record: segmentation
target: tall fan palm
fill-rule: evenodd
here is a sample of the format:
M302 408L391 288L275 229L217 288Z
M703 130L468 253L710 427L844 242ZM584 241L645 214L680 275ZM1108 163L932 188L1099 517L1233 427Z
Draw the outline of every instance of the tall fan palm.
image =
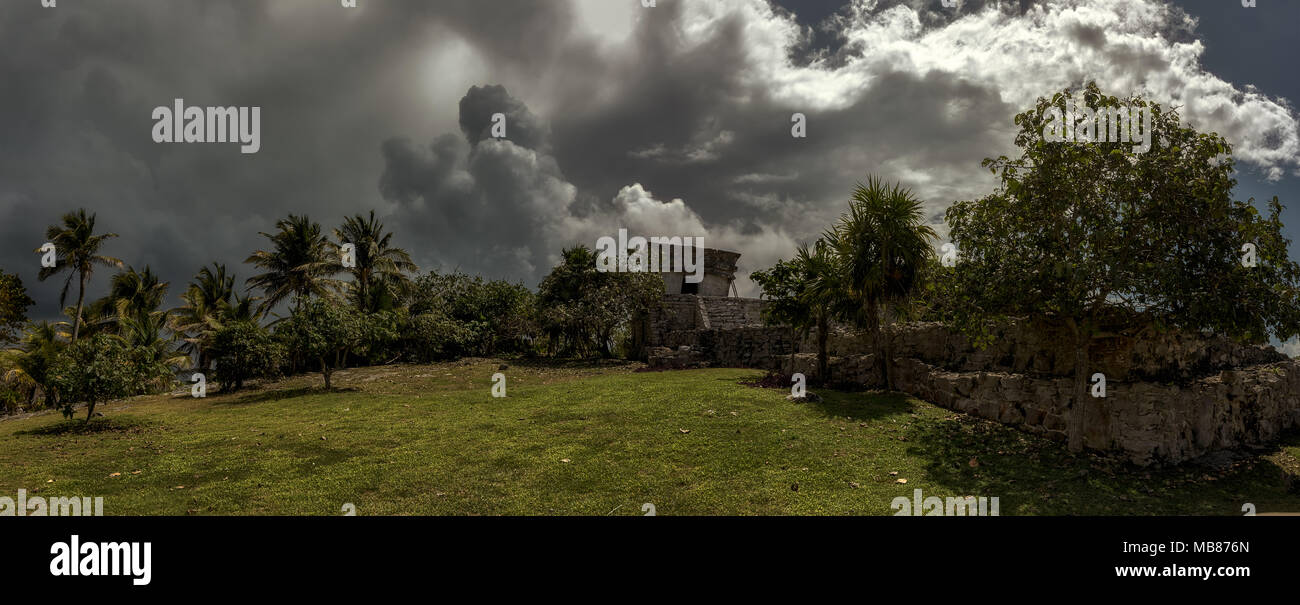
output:
M292 297L295 309L310 295L327 295L333 282L330 278L325 262L330 248L322 234L319 224L313 222L306 216L291 215L276 222L276 234L260 233L270 240L272 245L270 251L258 250L244 261L265 271L248 279L247 284L251 287L260 288L264 294L259 311L266 312L281 302Z
M376 220L373 209L368 216L357 215L345 218L341 227L334 230L334 236L338 243L332 245L335 252L339 251L344 244L351 243L355 248L355 264L350 267L343 265L341 253L331 254L321 267L322 271L332 274L347 272L353 277L350 287L350 294L358 308L364 311L377 311L384 307L386 299L390 301L410 293L412 282L407 274L417 272L418 268L412 261L408 251L391 246L392 232L385 232L384 225Z
M96 214L86 214L85 208L74 211L62 216L62 225L52 225L47 228L46 236L56 249L56 267L42 267L38 275L40 281L65 271L69 273L60 295L60 306L65 304L69 288L74 278L78 279L79 285L76 309L73 320L71 341L75 342L80 336L86 284L96 265L121 268L122 260L98 254L99 250L105 240L118 236L114 233L95 234Z
M861 313L859 319L871 332L879 366L887 388L892 390L892 348L882 334L882 322L890 321L890 304L910 295L916 286L921 269L934 253L932 243L938 237L933 229L923 223L922 202L900 185L887 186L880 178L869 177L867 185L859 184L850 198L848 211L825 236L843 260L850 293L860 305Z

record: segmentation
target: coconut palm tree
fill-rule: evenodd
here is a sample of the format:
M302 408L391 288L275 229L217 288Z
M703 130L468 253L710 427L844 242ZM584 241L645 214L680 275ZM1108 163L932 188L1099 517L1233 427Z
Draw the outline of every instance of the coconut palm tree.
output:
M348 287L350 296L361 311L378 311L393 301L408 294L413 284L408 274L418 272L418 268L412 261L408 251L391 246L392 232L387 232L371 210L368 216L357 215L345 218L343 225L334 230L335 243L331 244L333 253L322 263L321 270L329 274L350 273L354 279ZM355 246L355 264L349 267L342 263L341 247L349 242Z
M260 322L265 318L266 314L261 311L260 306L253 304L261 298L259 297L235 294L233 302L226 310L222 317L224 323L247 321L252 322Z
M6 372L5 381L17 385L26 392L29 406L35 402L38 393L43 393L47 406L57 403L56 398L48 384L49 371L55 359L70 337L67 323L43 321L31 324L19 347L10 351L14 356L13 361L15 365Z
M176 350L174 338L167 330L168 317L166 313L156 312L143 315L132 314L119 321L120 337L130 346L148 352L147 363L160 363L174 369L183 367L188 360L187 356ZM170 381L168 377L160 377L148 386L156 390L165 388Z
M75 342L80 336L86 284L96 265L121 268L122 260L98 254L99 250L105 240L118 236L114 233L95 234L96 214L87 214L86 209L80 209L75 212L66 213L62 218L62 225L52 225L47 228L47 239L55 246L56 262L55 267L43 267L37 276L41 281L65 271L68 275L60 295L60 306L65 304L69 288L74 278L78 279L79 287L76 308L73 318L71 341Z
M265 271L250 278L246 282L250 288L260 288L264 293L259 310L264 313L283 301L292 298L296 310L310 295L329 295L330 289L338 283L330 279L326 262L330 247L322 235L320 226L305 216L292 215L276 222L276 234L260 233L271 241L271 249L256 251L244 261Z
M147 265L141 273L131 267L114 275L111 280L109 294L91 305L93 312L101 317L101 321L120 326L122 322L128 319L141 319L158 312L165 299L169 283L160 281Z
M205 267L200 270L181 297L183 304L172 310L170 325L172 330L181 336L183 343L181 350L193 357L199 368L208 368L207 349L212 335L221 328L224 317L230 312L234 296L234 274L228 274L225 265L214 262L211 268Z
M861 313L858 319L871 333L879 367L888 389L892 390L892 348L883 335L882 324L891 321L890 305L909 296L917 285L917 278L923 266L934 253L932 241L938 238L933 229L923 223L922 202L909 190L897 184L889 186L873 175L865 185L859 183L849 200L849 209L825 236L842 260L850 294L858 302Z

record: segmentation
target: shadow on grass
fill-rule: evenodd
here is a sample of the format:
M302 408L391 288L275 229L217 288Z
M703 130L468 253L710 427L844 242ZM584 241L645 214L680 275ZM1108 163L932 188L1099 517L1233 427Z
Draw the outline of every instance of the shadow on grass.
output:
M300 387L288 389L280 389L246 394L234 398L216 401L214 405L241 405L286 400L316 394L361 392L361 388L353 387L326 389L322 387Z
M18 435L45 436L86 435L114 432L137 432L147 427L148 423L129 416L111 418L105 417L95 418L88 422L81 419L61 420L54 423L26 430L18 431L13 434Z
M913 411L915 407L912 397L899 393L871 392L849 392L826 389L820 389L814 392L821 397L822 401L799 404L811 406L832 417L847 417L857 420L877 419L907 414Z
M1064 444L988 420L955 413L940 419L917 420L908 434L908 453L923 461L929 479L949 492L938 496L996 496L1001 498L1003 514L1106 515L1194 514L1238 514L1243 502L1252 501L1272 509L1300 508L1300 463L1283 448L1300 445L1300 431L1293 431L1262 452L1234 452L1234 463L1217 467L1197 459L1177 465L1141 467L1117 456L1093 453L1071 454Z
M787 402L793 405L807 405L831 417L848 417L857 420L877 419L910 413L915 409L913 398L903 393L866 390L853 388L829 387L810 387L808 391L821 397L821 401L802 403ZM758 377L744 379L739 382L741 386L779 391L788 396L790 392L789 378L777 373L769 372ZM720 378L721 381L734 382L732 378Z
M638 362L614 358L605 359L593 358L547 358L543 357L529 358L521 357L517 358L504 358L502 362L511 365L522 367L548 369L604 369L638 365Z

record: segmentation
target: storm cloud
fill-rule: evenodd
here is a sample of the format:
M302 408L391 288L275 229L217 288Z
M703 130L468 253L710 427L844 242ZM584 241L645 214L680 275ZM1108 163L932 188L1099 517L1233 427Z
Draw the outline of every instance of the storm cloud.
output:
M34 279L45 228L63 212L82 206L98 213L101 227L122 234L104 250L138 267L150 265L172 283L173 298L200 266L219 260L250 276L242 262L282 215L306 213L329 229L346 215L375 210L423 268L460 270L535 284L566 249L624 229L647 235L704 235L707 245L741 251L741 274L769 265L820 233L841 211L853 184L873 173L915 188L936 226L950 203L984 194L995 184L979 160L1013 151L1011 117L1042 95L1092 79L1112 94L1142 93L1180 110L1195 126L1227 136L1244 167L1266 180L1292 180L1300 166L1300 137L1291 101L1206 71L1194 19L1169 2L1154 0L1063 0L1052 2L964 2L960 9L941 9L937 2L854 0L812 20L795 0L663 0L646 9L637 0L361 2L355 10L313 0L119 0L111 3L64 0L50 10L34 0L2 0L0 36L13 51L0 57L0 266L20 274L40 304L33 316L56 316L58 286ZM262 150L246 156L230 145L156 144L150 138L151 110L181 97L189 104L262 107ZM790 137L792 113L808 116L808 138ZM507 138L488 135L493 113L507 115ZM91 294L101 293L106 274L98 276Z

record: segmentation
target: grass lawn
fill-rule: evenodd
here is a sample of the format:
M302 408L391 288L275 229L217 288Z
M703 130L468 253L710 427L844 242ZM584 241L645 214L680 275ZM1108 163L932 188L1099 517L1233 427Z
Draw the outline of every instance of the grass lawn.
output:
M723 369L636 373L633 365L537 365L509 361L507 399L490 397L491 377L500 361L474 361L426 366L390 366L340 371L333 392L320 391L320 375L304 375L236 394L141 397L100 406L106 416L89 424L63 421L56 412L0 421L0 495L103 496L106 515L265 514L338 515L344 503L355 503L358 514L640 515L643 503L653 503L658 514L893 514L891 500L920 488L925 496L998 496L1002 515L1055 514L1241 514L1242 503L1254 502L1259 512L1300 511L1300 438L1295 435L1220 472L1196 464L1169 469L1141 469L1096 456L1069 456L1060 444L900 395L820 391L823 403L795 404L783 399L788 392L740 385L761 375L753 370Z

